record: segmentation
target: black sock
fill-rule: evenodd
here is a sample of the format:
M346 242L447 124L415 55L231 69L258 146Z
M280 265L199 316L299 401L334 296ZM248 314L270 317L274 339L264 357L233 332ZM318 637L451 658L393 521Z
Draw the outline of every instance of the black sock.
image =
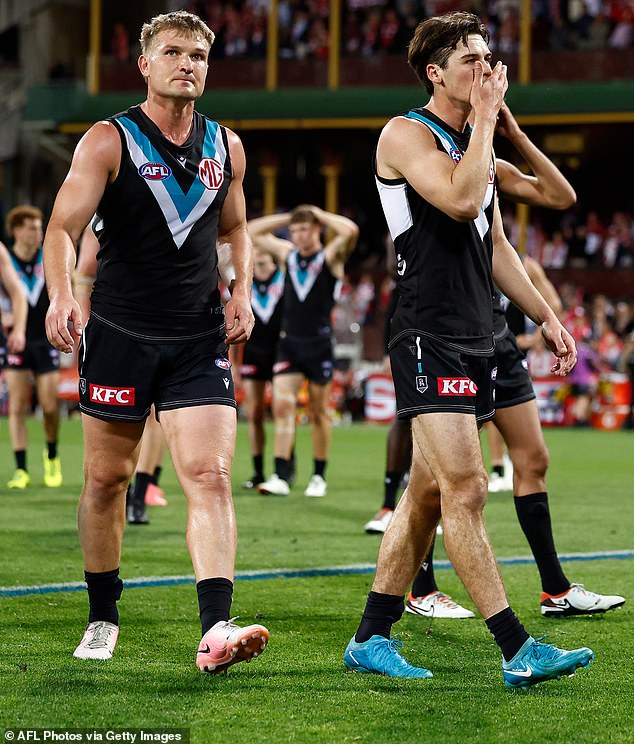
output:
M371 591L368 596L362 618L358 629L355 635L355 640L359 643L366 641L374 635L378 635L389 638L392 624L396 623L401 617L404 611L404 597L379 593Z
M200 580L196 585L202 631L202 636L214 625L220 620L229 620L233 589L233 582L226 578L219 577Z
M527 539L536 562L540 574L543 592L554 595L563 593L570 587L570 583L564 573L558 558L554 542L548 503L548 497L546 491L514 498L517 515L522 529Z
M254 475L258 476L263 478L263 454L252 455L254 471Z
M89 598L89 617L88 622L104 621L119 625L119 615L116 602L120 599L123 587L123 583L119 576L119 568L110 571L95 573L84 571Z
M26 462L26 450L17 450L14 452L16 464L16 468L21 469L27 471Z
M325 473L327 464L327 460L314 459L314 474L325 478Z
M529 635L510 607L506 607L505 609L489 618L485 622L495 641L500 648L505 660L510 661L517 653L526 640L529 638Z
M403 475L403 471L386 471L385 476L385 483L383 508L392 509L393 511L396 507L396 497Z
M57 441L52 441L54 442L49 442L47 443L48 453L48 459L52 460L53 458L54 460L57 456Z
M289 481L291 473L291 461L284 458L275 457L275 472L279 477L287 482Z
M435 541L435 535L429 550L414 580L411 591L414 597L423 597L439 590L435 581L433 563L433 556Z
M502 477L504 476L504 467L503 463L498 465L494 465L492 471Z
M158 486L158 485L162 471L162 467L161 466L157 466L154 470L153 474L151 476L150 482L155 485Z
M151 476L149 473L141 472L137 472L133 489L133 502L138 505L144 504L146 491L148 486L151 481Z

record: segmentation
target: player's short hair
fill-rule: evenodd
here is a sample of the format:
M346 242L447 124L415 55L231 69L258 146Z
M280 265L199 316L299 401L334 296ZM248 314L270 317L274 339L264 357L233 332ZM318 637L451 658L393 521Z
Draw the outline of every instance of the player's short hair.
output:
M480 34L488 44L489 35L486 27L475 14L467 12L453 12L441 16L431 17L419 23L408 46L408 63L421 83L429 94L433 94L433 84L428 78L426 70L428 64L435 64L444 69L451 54L460 42L466 43L469 35Z
M187 11L180 10L155 16L150 21L143 24L140 37L141 54L145 55L151 46L153 41L158 34L166 30L178 30L182 35L202 39L207 42L210 49L215 39L215 34L200 17Z
M292 210L289 224L306 223L314 225L319 225L321 224L310 208L304 205L301 205Z
M21 227L26 221L31 219L43 221L43 213L39 208L28 205L18 205L9 211L6 218L6 225L8 233L12 235L15 229Z

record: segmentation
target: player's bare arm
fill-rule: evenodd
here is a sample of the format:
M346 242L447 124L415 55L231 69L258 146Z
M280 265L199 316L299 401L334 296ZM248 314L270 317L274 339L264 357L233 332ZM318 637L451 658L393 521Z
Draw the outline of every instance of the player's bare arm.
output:
M325 259L332 273L339 278L343 278L345 262L352 252L357 242L359 234L359 228L353 221L344 216L328 212L315 206L311 206L314 215L325 227L333 231L335 235L327 244L324 249Z
M13 321L12 328L7 338L7 346L9 351L13 353L19 353L24 350L26 341L25 335L28 312L28 304L20 285L20 280L13 266L7 248L0 242L0 280L11 302Z
M84 229L94 214L109 181L114 180L118 171L121 154L120 138L113 125L100 121L86 133L76 148L69 172L58 193L46 233L43 248L44 267L50 301L46 322L46 329L49 342L60 351L70 354L83 328L81 310L72 293L72 277L76 260L76 245ZM72 325L72 333L68 328L69 320Z
M97 254L99 250L99 243L90 225L83 231L79 248L79 255L73 277L73 290L74 296L80 306L83 321L87 321L90 314L92 290L96 276L97 266Z
M534 259L525 255L523 262L524 267L529 277L534 285L550 306L559 318L562 314L563 306L561 299L555 287L549 279L541 265Z
M576 362L576 348L574 340L558 320L555 313L532 283L516 252L504 234L499 208L496 203L494 216L493 233L493 278L497 287L534 322L540 327L546 344L558 359L551 370L556 375L565 376L572 370Z
M392 119L385 127L380 137L377 152L377 167L378 175L385 178L405 178L422 197L456 221L468 221L476 218L482 205L488 183L497 103L502 101L506 80L500 68L495 76L491 75L480 87L492 86L491 80L495 80L496 86L494 98L488 109L481 103L474 119L474 128L467 150L458 164L454 163L445 152L437 149L433 136L425 126L413 121L402 118ZM482 64L477 64L478 76L474 73L474 81L482 76Z
M247 227L245 200L243 190L243 180L246 168L246 160L242 143L236 134L227 130L233 173L233 177L220 216L219 231L225 241L231 244L232 260L235 276L231 298L225 307L226 339L227 344L243 343L249 338L255 321L250 300L253 269L253 248Z
M521 129L506 104L503 104L498 115L497 132L509 139L532 172L531 174L524 173L507 161L497 160L497 175L500 189L509 199L534 206L541 206L554 209L567 209L576 203L576 194L571 184L554 164L528 137Z
M294 246L291 241L277 237L274 233L279 230L288 226L291 218L291 213L279 213L281 214L268 215L250 220L248 224L249 233L255 247L270 254L278 264L283 265Z

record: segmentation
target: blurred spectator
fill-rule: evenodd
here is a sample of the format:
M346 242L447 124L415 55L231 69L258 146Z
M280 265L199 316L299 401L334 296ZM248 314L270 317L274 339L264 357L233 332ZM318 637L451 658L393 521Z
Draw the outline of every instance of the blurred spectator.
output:
M544 268L549 269L560 269L566 266L568 255L569 247L567 243L563 238L563 234L561 230L554 230L552 238L545 243L542 250L542 256L541 263Z
M111 53L115 61L124 63L130 61L130 48L129 33L124 23L118 22L114 24L111 42Z

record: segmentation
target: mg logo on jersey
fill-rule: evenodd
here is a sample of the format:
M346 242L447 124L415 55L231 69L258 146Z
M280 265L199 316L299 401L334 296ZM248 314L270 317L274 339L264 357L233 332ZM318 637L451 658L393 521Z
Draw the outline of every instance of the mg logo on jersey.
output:
M108 387L90 384L90 401L106 405L133 406L135 402L135 388L130 388Z
M171 175L171 169L164 163L149 162L141 165L138 170L139 174L144 178L151 181L163 180L167 178Z
M477 391L477 387L471 379L467 378L438 378L438 394L441 396L465 396L472 397L476 396Z
M198 171L199 179L208 190L218 190L222 185L224 181L224 172L223 167L219 162L212 158L204 158L200 161Z

